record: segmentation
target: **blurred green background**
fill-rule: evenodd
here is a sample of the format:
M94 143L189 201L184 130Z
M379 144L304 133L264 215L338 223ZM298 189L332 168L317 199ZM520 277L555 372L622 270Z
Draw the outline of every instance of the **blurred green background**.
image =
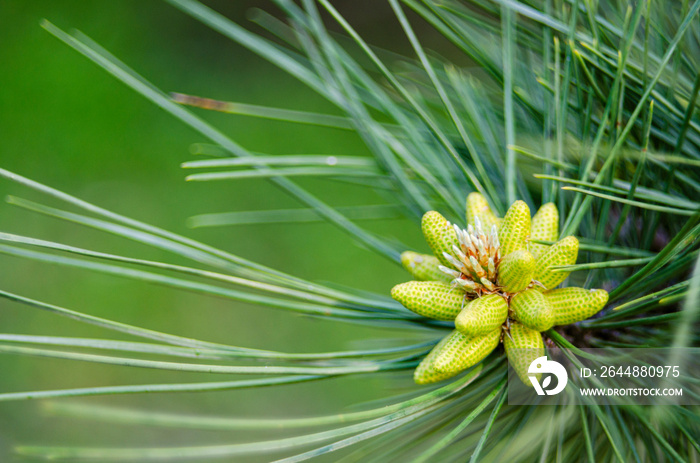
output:
M75 28L84 32L165 91L176 91L225 100L338 114L334 108L293 78L162 2L123 1L111 2L5 0L0 3L0 134L0 166L119 213L174 231L261 263L311 280L326 281L383 293L406 276L398 266L357 246L348 235L327 224L260 225L188 230L185 219L200 213L303 207L264 180L241 180L233 182L186 183L180 163L193 159L188 146L207 140L171 117L44 31L38 24L43 17L65 30ZM94 315L184 336L254 348L301 352L363 348L417 340L415 333L318 320L263 307L212 298L83 271L50 266L0 255L0 289ZM345 411L364 402L413 390L410 371L393 374L363 376L268 389L210 393L88 397L81 402L228 416L308 416ZM51 416L40 401L0 403L0 461L12 461L11 449L14 444L157 445L186 445L240 442L270 437L256 434L178 431L86 422ZM233 376L164 372L45 359L0 355L0 392L25 391L111 385L230 380ZM246 148L272 154L331 154L368 155L365 145L350 132L194 110ZM193 264L155 249L25 211L3 202L0 206L0 230L133 257ZM1 332L124 339L128 337L0 299ZM370 41L408 52L408 46L395 38L400 31L386 6L370 1L336 3ZM386 203L387 199L369 190L326 180L304 180L299 183L334 206ZM423 250L417 225L404 219L362 223L371 230ZM245 16L255 6L279 15L269 1L206 2L247 28L258 30ZM0 189L3 198L10 194L65 208L65 205L2 179Z

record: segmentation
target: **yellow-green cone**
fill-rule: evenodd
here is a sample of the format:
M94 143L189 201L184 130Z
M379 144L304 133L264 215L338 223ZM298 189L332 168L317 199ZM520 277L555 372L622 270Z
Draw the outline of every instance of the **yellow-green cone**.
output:
M454 372L446 373L437 371L434 366L435 360L443 348L450 338L450 336L446 336L437 344L418 366L414 373L414 380L416 384L427 384L437 382L452 377L460 372Z
M435 211L430 211L424 214L421 224L422 231L427 242L435 255L442 264L451 268L451 263L444 257L443 253L452 254L452 246L459 246L458 238L451 224L439 213Z
M524 384L531 387L533 386L528 377L528 369L530 364L537 358L545 355L543 339L540 332L528 328L520 323L515 322L511 324L509 334L504 335L504 343L507 356L510 364ZM541 375L537 375L539 380Z
M531 253L523 249L511 253L505 256L501 261L498 268L498 285L502 287L506 292L513 293L525 290L532 280L535 272L536 262Z
M505 322L508 315L508 305L504 298L496 294L492 294L477 298L470 302L459 314L455 320L455 326L457 330L470 337L481 336L499 328Z
M555 324L554 311L551 302L537 289L529 289L514 296L511 300L510 307L513 311L515 320L529 328L541 332L549 329Z
M454 278L439 270L440 261L435 256L417 253L412 251L406 251L401 254L401 262L405 269L416 279L424 281L436 281L449 282Z
M527 240L529 236L531 227L531 220L529 207L524 201L518 200L512 204L502 222L498 234L500 244L501 256L506 256L511 253L518 250L527 249Z
M487 201L484 196L478 193L472 193L467 196L466 203L466 214L467 224L475 226L475 217L479 218L482 225L482 229L488 234L491 230L493 225L499 226L500 219L498 219L492 211Z
M577 259L579 244L578 240L572 236L568 236L551 246L548 251L537 260L536 270L534 279L542 284L545 288L550 289L554 288L567 278L570 272L555 272L550 269L552 266L571 265L575 264Z
M558 210L554 203L549 203L542 205L532 219L530 237L531 240L540 240L555 241L558 236L559 215ZM550 246L541 244L531 243L529 249L532 254L537 259L547 251Z
M490 354L497 346L500 340L501 330L499 326L499 328L483 336L475 337L469 337L456 330L451 333L434 360L434 368L439 372L447 374L455 374L464 370L478 363Z
M462 309L465 302L465 292L454 289L447 283L427 281L411 281L394 286L391 292L391 296L411 311L428 318L439 320L454 320Z
M555 325L564 325L573 323L587 319L599 312L604 307L608 300L608 293L604 290L600 289L596 290L589 290L577 287L567 287L548 291L544 293L545 297L549 300L553 308Z

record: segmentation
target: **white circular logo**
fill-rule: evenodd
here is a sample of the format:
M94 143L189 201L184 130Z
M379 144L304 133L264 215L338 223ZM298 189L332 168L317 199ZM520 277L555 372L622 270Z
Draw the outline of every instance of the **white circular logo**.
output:
M565 387L568 381L568 375L566 369L558 362L552 360L548 360L545 355L534 360L530 365L528 369L528 376L538 395L555 395L561 392ZM556 387L549 389L553 374L557 379ZM549 375L544 377L541 386L537 379L537 374Z

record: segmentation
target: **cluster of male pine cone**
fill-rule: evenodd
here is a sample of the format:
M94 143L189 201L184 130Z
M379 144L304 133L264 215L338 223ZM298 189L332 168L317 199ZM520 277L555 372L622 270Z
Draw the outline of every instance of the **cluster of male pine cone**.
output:
M602 289L590 290L578 287L557 288L570 274L555 267L576 264L579 242L574 236L568 236L550 245L535 243L531 240L556 241L559 234L559 213L554 203L544 204L532 218L526 202L517 201L511 205L503 219L497 218L482 195L473 192L467 197L466 206L467 229L449 223L439 212L429 211L422 218L422 231L435 256L406 251L401 256L404 267L418 280L399 284L392 289L391 296L413 312L432 319L454 321L455 329L438 343L415 370L414 379L417 384L433 383L452 377L484 360L502 341L511 365L525 384L531 386L528 376L528 367L533 360L545 355L542 333L556 325L564 325L587 319L601 310L608 301L608 293Z

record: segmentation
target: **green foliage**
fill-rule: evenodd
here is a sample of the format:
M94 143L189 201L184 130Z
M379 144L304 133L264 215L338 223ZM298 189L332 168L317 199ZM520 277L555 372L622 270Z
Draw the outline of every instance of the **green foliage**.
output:
M42 25L48 32L202 136L208 144L196 149L213 159L189 162L182 167L213 169L189 176L190 181L234 181L252 177L275 184L307 209L271 211L243 218L239 215L192 218L194 224L211 226L323 219L346 233L348 246L354 242L400 265L406 246L355 222L397 215L413 221L417 232L421 216L429 210L440 210L451 223L462 224L466 194L477 191L489 199L497 217L516 199L532 211L536 204L555 203L561 238L575 236L581 244L578 266L566 261L546 276L559 283L571 272L572 286L609 290L610 301L599 317L546 332L554 347L699 347L700 237L700 121L697 110L700 85L700 1L671 2L466 0L388 2L416 56L403 57L370 46L328 0L275 1L287 20L282 22L262 13L256 18L268 35L255 34L195 0L168 0L171 5L287 72L337 107L342 117L168 95L81 32L67 33L46 20ZM451 326L411 313L382 293L312 281L115 212L0 168L4 181L29 188L61 206L55 207L12 196L7 200L15 206L149 246L174 256L171 262L135 258L9 233L0 233L0 253L62 267L75 268L278 309L278 319L297 314L425 337L423 341L371 349L311 353L281 352L206 341L121 323L2 290L0 296L24 307L35 308L134 337L131 341L9 334L0 335L0 353L172 371L175 379L188 372L251 375L255 378L199 383L179 382L0 393L0 401L154 392L216 391L247 388L264 395L271 386L314 381L332 389L333 378L348 377L359 387L373 375L406 378ZM256 442L207 444L198 441L167 448L22 445L15 451L35 458L112 460L203 459L276 452L294 462L339 451L328 458L352 461L427 460L548 461L681 461L698 459L698 410L669 406L662 417L650 409L602 407L510 407L505 404L505 355L498 348L480 364L436 389L412 388L408 399L386 398L390 405L324 416L273 420L195 415L87 406L81 402L49 402L53 414L134 426L163 426L186 429L314 429L308 432ZM188 104L251 116L354 131L373 156L278 156L254 153L184 106ZM375 191L389 203L344 210L300 183L298 177L321 177ZM477 66L461 67L425 49L413 28L417 14ZM552 244L556 237L545 236L538 244Z

